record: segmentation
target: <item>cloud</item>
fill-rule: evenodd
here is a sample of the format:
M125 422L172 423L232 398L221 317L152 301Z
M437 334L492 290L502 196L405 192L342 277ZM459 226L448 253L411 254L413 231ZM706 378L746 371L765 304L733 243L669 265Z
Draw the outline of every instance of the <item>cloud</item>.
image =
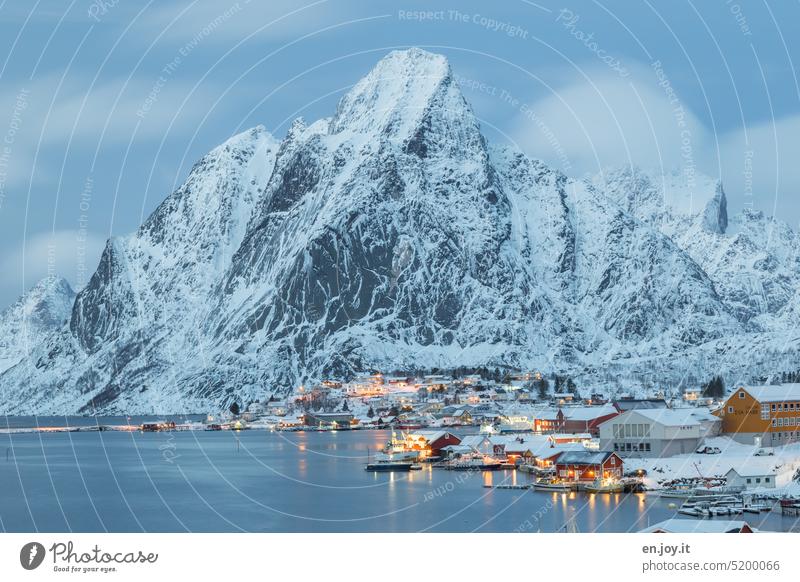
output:
M0 303L7 306L24 291L28 289L47 276L61 276L67 279L76 290L84 286L95 270L105 244L105 237L93 233L74 230L61 230L56 232L39 233L28 238L23 247L10 250L0 257L0 270L3 274L2 283L0 287Z
M632 77L623 78L606 71L588 71L589 80L567 82L553 94L529 104L520 104L509 135L523 151L577 177L597 173L606 168L632 164L655 171L692 171L721 179L729 199L729 206L734 213L747 205L796 224L800 213L800 166L794 162L800 149L800 114L742 127L729 128L715 136L677 95L666 77L660 76L655 68L632 67Z
M194 82L156 75L135 77L129 80L118 78L99 82L90 90L91 76L75 72L62 83L55 100L53 96L60 83L56 75L45 75L33 82L15 87L8 83L4 91L0 91L0 109L11 112L18 110L17 129L14 133L9 156L14 163L8 166L3 183L4 187L26 186L34 169L36 182L59 175L60 160L43 170L42 155L36 169L32 165L37 150L50 149L64 156L79 152L91 155L98 145L120 146L128 143L135 131L136 141L163 139L166 129L183 139L188 131L193 131L225 89L210 82L196 87ZM222 109L231 104L227 102L218 106L220 114L227 113ZM22 109L18 106L20 95L24 96ZM0 133L7 131L6 127L0 127Z
M703 125L675 94L658 85L655 73L639 67L632 76L624 78L609 71L588 71L589 78L567 84L554 93L531 104L520 104L512 135L523 150L574 175L593 174L607 167L633 163L647 167L677 169L690 165L708 167L707 152L710 137Z

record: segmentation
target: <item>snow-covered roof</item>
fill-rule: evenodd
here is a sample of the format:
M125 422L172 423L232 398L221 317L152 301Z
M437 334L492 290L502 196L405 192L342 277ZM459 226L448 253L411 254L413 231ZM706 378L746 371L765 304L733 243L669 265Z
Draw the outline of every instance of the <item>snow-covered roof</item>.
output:
M606 451L585 451L568 451L561 454L557 461L560 464L579 464L596 465L601 464L613 453Z
M612 414L616 414L618 411L614 406L609 404L610 405L597 406L575 407L567 407L561 408L565 418L569 420L580 421L587 421Z
M622 411L648 409L662 409L667 408L667 402L663 399L642 399L622 398L615 401L614 404L618 409Z
M487 439L486 435L465 435L461 441L461 445L477 449L482 446Z
M732 472L736 473L741 477L752 477L775 476L777 475L777 470L773 467L755 466L751 463L743 464L740 466L731 468L726 475Z
M422 430L415 433L415 434L423 437L429 442L433 442L443 437L448 434L448 431L440 431Z
M586 450L582 443L563 443L559 444L549 443L545 443L541 444L537 443L537 448L532 451L538 458L549 458L567 452L582 452Z
M547 436L548 440L564 440L568 439L579 440L591 440L593 436L589 433L555 433Z
M795 401L800 400L800 383L788 383L777 385L747 386L742 388L754 398L760 402L772 402Z
M714 421L718 421L719 419L706 410L697 408L679 408L675 409L636 409L630 412L643 416L657 423L667 426L689 426L698 425L703 422Z
M740 533L743 528L748 528L753 529L746 521L740 520L706 520L692 519L670 518L641 530L641 533L666 532L671 533Z

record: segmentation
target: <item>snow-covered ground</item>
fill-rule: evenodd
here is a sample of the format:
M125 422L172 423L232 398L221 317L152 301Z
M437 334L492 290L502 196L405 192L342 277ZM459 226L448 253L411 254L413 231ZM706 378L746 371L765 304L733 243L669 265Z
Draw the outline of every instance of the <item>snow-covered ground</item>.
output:
M730 469L750 472L761 471L765 474L777 473L776 488L755 488L747 490L779 494L800 494L800 483L792 481L792 477L800 465L800 442L773 448L774 456L754 456L758 449L755 445L739 443L728 437L721 436L705 440L705 445L712 447L719 447L721 454L705 454L695 453L663 458L625 458L625 471L631 471L643 469L648 473L644 478L646 486L653 488L660 488L659 482L672 479L724 477Z

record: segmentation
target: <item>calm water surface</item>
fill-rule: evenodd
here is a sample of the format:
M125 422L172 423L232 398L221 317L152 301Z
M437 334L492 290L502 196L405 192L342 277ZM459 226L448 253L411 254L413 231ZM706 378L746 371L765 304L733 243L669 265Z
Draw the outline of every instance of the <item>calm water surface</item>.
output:
M5 531L111 531L124 532L151 531L378 532L471 532L558 531L571 519L580 532L632 532L676 514L665 501L643 495L609 495L567 494L484 488L485 484L526 483L531 477L515 471L483 472L454 472L426 467L423 471L391 474L367 473L363 468L368 456L384 446L390 435L382 430L326 433L244 431L240 433L226 432L131 433L103 432L0 435L0 528ZM746 516L756 527L788 532L798 520L773 514Z

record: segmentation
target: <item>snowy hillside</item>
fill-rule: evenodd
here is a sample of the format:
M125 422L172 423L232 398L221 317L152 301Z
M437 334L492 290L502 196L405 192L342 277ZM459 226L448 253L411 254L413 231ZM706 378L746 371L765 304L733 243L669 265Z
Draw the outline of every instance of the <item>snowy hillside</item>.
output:
M0 314L0 373L21 361L30 350L41 342L46 335L62 327L69 319L75 294L68 282L61 278L50 277L43 279Z
M652 369L676 384L685 378L688 361L698 377L733 369L742 362L713 357L724 345L759 346L760 364L769 368L786 345L787 325L798 320L796 234L776 221L748 214L728 220L724 190L710 179L691 192L676 178L656 183L639 171L614 171L591 182L577 181L505 147L489 147L443 56L414 49L389 54L341 100L332 117L308 124L299 118L280 142L259 127L234 137L196 163L185 183L162 203L135 234L109 240L96 273L75 300L69 322L37 341L26 359L0 376L7 412L96 411L157 412L200 411L295 388L298 384L372 368L435 367L490 364L569 372L590 383L603 374L623 375Z

